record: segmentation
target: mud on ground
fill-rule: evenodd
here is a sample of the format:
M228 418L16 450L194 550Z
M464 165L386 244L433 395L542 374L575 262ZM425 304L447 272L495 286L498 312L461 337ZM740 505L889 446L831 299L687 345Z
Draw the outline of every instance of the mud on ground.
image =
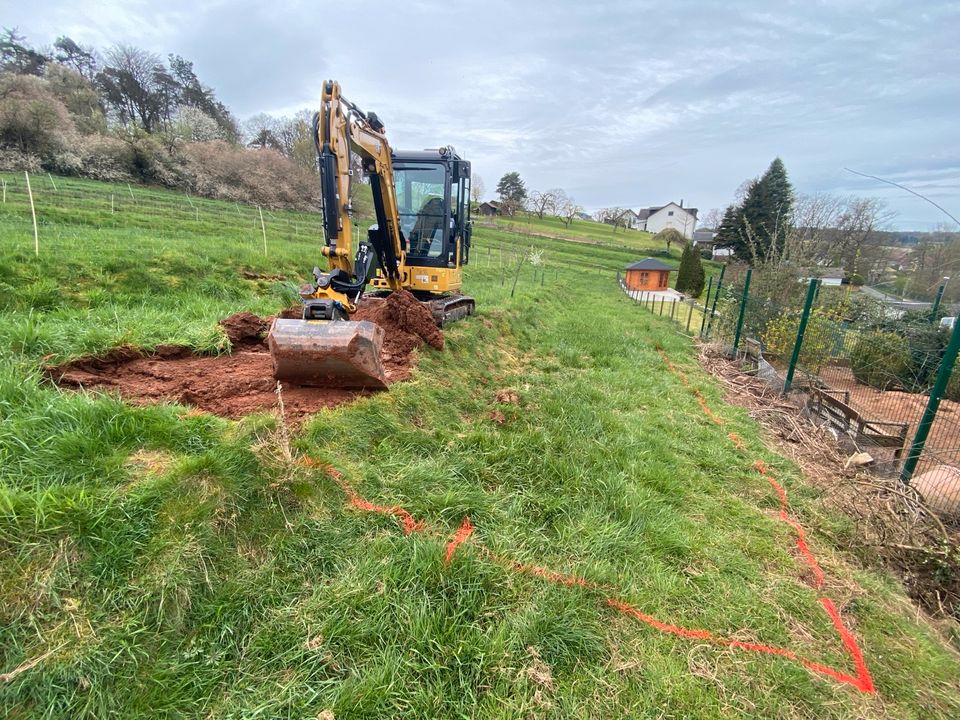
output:
M237 313L220 322L231 343L234 352L224 356L200 356L181 346L159 346L150 352L131 347L116 348L101 357L86 357L46 369L47 376L63 387L117 391L126 400L135 404L176 402L229 418L238 418L250 413L273 409L278 403L272 364L265 340L273 317L262 318L251 313ZM437 349L443 349L443 333L435 324L429 309L407 291L393 293L386 298L364 298L352 319L372 321L384 329L385 335L381 356L388 384L408 379L416 360L415 350L425 342ZM282 393L285 415L291 419L302 419L322 409L339 405L375 391L335 388L316 388L283 383ZM291 317L290 310L278 315Z

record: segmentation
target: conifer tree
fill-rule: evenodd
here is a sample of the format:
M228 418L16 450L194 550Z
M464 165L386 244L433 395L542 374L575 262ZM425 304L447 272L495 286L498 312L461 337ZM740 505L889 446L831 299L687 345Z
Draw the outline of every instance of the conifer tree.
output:
M705 282L705 274L699 253L690 243L683 248L675 289L695 298L700 296L703 290Z

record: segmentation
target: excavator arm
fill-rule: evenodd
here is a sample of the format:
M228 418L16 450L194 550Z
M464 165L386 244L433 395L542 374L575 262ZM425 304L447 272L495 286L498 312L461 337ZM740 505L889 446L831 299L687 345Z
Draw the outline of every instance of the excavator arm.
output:
M325 241L322 254L328 258L329 272L314 271L316 285L303 294L307 318L344 319L354 309L373 271L374 263L378 263L392 291L401 289L401 271L404 261L404 244L399 224L390 147L384 133L384 126L374 113L365 113L341 95L339 84L328 80L324 85L320 111L314 116L314 132L321 178L322 213ZM368 232L367 242L361 242L354 251L351 194L353 178L351 152L359 156L365 174L370 178L377 222Z

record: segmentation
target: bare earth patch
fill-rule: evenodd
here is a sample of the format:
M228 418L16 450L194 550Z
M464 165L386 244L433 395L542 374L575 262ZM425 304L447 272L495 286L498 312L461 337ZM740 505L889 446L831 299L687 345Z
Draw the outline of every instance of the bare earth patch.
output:
M124 399L136 404L176 402L229 418L238 418L251 413L275 408L278 402L271 358L264 339L273 317L262 318L250 313L238 313L220 322L231 341L233 353L222 356L199 356L182 346L159 346L149 353L133 347L117 347L101 357L86 357L46 369L47 376L63 387L117 391ZM433 321L430 311L407 292L395 292L387 298L365 298L351 319L369 320L381 326L386 333L381 355L388 384L408 379L416 362L415 350L425 342L438 349L443 348L443 334ZM293 419L301 419L324 408L334 407L375 391L335 388L316 388L283 383L282 394L285 415Z

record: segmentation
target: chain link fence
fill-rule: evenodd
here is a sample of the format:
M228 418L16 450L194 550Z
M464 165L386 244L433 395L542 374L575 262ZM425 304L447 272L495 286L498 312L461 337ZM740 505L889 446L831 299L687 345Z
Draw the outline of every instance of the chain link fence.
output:
M954 373L960 337L952 308L941 307L939 302L907 308L878 298L849 285L831 285L820 279L797 279L794 273L729 265L700 305L686 300L665 311L648 299L639 303L657 314L669 316L687 326L686 302L701 310L702 327L691 333L729 353L749 359L762 379L784 392L804 392L806 408L819 422L828 423L851 447L852 460L912 485L941 517L960 523L960 373Z

